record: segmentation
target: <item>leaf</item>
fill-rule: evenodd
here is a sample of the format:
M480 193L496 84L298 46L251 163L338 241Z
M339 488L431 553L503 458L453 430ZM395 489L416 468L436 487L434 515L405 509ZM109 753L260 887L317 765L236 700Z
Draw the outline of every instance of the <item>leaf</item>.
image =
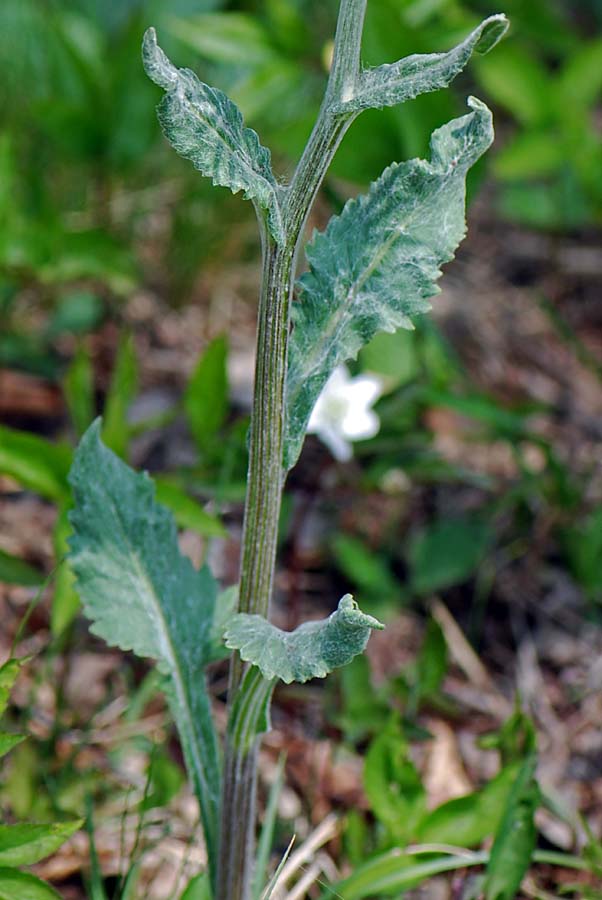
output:
M121 457L126 457L129 441L129 427L127 416L129 408L136 394L138 378L138 367L132 335L123 335L119 342L114 365L114 369L105 402L103 418L103 440L108 447Z
M78 350L66 373L63 383L65 398L73 425L79 437L86 430L94 419L95 412L94 407L94 374L89 354L82 344Z
M205 510L201 504L191 497L176 483L168 478L161 477L155 479L157 500L169 508L173 513L176 523L182 528L190 529L205 537L226 537L227 531L217 516Z
M431 811L420 823L415 838L422 843L451 844L464 847L478 846L487 837L496 831L504 811L507 800L518 771L517 766L511 765L503 769L480 790L467 795L454 798Z
M353 357L378 332L411 327L411 317L429 309L427 299L439 292L436 283L441 274L439 266L450 260L464 235L465 175L494 139L490 111L479 100L469 98L470 114L448 123L433 133L431 140L432 162L417 160L391 165L371 188L369 194L348 202L340 216L332 219L324 233L316 233L306 251L311 270L299 279L300 299L293 307L294 329L290 340L285 431L284 466L288 470L298 457L312 408L335 366Z
M505 15L499 14L486 19L461 43L448 52L409 56L395 63L382 65L361 73L358 85L351 98L345 100L335 107L335 112L356 112L370 108L396 105L424 93L435 91L447 86L465 67L473 52L486 53L495 46L505 33L509 24Z
M345 665L366 647L371 629L383 629L383 625L374 618L363 613L350 595L346 594L340 601L337 610L326 619L302 624L292 632L285 632L277 628L261 616L239 613L233 617L225 633L226 646L239 651L242 659L258 667L267 681L278 678L288 684L293 681L304 682L315 677L323 678L335 668Z
M207 449L224 423L228 409L228 384L226 367L227 353L227 343L225 337L221 336L213 340L207 347L199 361L188 384L184 398L184 406L189 425L197 446L201 452Z
M439 624L435 619L431 618L428 623L426 633L416 663L415 679L412 692L415 704L424 699L433 697L440 689L448 667L448 658L447 645L444 634Z
M27 563L23 560L0 549L0 583L15 584L26 586L38 586L44 581L44 577L41 572Z
M64 504L59 510L53 531L53 544L55 556L58 561L58 565L55 571L51 613L51 629L53 636L57 637L63 633L73 621L80 608L80 599L75 587L75 579L66 556L69 549L68 540L72 533L72 529L68 516L70 505Z
M0 868L0 900L61 900L60 895L53 887L29 873L20 871L14 868Z
M26 739L26 735L4 733L0 731L0 759L4 756L24 740Z
M526 760L520 770L513 786L491 850L485 884L485 900L513 900L530 865L536 841L536 830L534 815L539 799L539 789L534 777L536 758L532 756Z
M411 573L411 585L413 590L420 595L427 595L465 581L472 575L481 562L492 539L491 528L481 518L457 517L440 520L415 533L410 540L407 557Z
M201 82L192 71L175 67L157 44L155 29L149 28L145 33L142 52L144 66L148 76L167 92L158 108L158 117L164 133L176 151L191 161L202 174L212 178L214 184L229 187L234 194L243 189L245 198L253 200L267 212L270 231L277 243L283 243L284 236L278 186L271 169L270 151L260 144L257 134L251 129L244 127L240 110L224 93Z
M336 894L348 900L356 900L383 895L392 895L399 896L400 892L411 889L434 875L483 864L488 858L488 852L465 852L441 856L425 861L418 855L405 854L397 848L374 858L357 868L348 878L334 884ZM334 893L329 887L319 900L330 900Z
M8 704L8 700L13 687L22 666L26 660L11 658L4 663L0 668L0 716L4 714Z
M384 825L395 840L404 844L413 838L416 827L426 811L426 793L417 770L409 758L406 744L403 738L398 722L392 721L384 731L373 740L366 755L364 773L364 785L371 809L378 820Z
M179 900L212 900L212 893L209 878L207 872L203 872L191 879L181 896Z
M236 12L203 13L190 18L182 19L170 18L168 24L170 32L201 56L214 62L240 66L241 62L246 66L256 66L274 58L275 52L269 41L267 30L254 15Z
M553 99L553 83L541 58L512 42L509 42L487 58L480 60L476 68L479 83L492 101L509 111L513 118L529 129L546 122L550 117L550 110Z
M63 444L53 443L30 433L0 426L0 472L10 476L25 487L49 499L60 500L68 497L67 476L71 460L71 449Z
M188 769L199 800L210 860L214 865L217 842L217 815L220 785L220 764L203 669L211 653L211 630L217 586L207 567L197 572L188 559L179 553L175 523L170 513L155 502L153 481L145 474L137 474L103 445L100 439L100 421L96 421L86 433L77 449L70 477L76 503L70 517L74 529L70 559L86 615L92 620L91 630L112 645L157 660L158 669L167 676L165 689L180 735Z
M0 824L0 866L22 866L35 864L56 851L73 833L82 827L83 820L73 822L44 824L24 824L6 825Z

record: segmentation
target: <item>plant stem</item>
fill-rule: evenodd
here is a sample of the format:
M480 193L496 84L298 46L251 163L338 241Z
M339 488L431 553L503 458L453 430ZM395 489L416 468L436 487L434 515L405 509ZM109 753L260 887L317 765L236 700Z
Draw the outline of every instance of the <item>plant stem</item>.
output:
M341 0L332 67L323 103L316 124L290 186L282 195L286 239L283 245L277 245L262 225L263 269L258 321L254 397L250 432L249 463L243 530L239 600L240 611L267 617L273 584L282 491L285 475L282 465L288 335L297 256L307 218L313 201L338 146L355 115L330 112L336 102L352 97L359 73L361 38L367 0ZM258 741L247 754L227 743L223 788L216 900L250 900L253 873L256 778L258 746ZM239 656L234 655L230 666L229 711L242 681L243 666Z

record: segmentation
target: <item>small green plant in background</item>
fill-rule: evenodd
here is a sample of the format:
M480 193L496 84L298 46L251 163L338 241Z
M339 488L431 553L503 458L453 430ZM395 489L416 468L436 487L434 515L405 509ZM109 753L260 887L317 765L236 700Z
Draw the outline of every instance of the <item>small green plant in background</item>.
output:
M33 865L53 853L75 832L82 827L82 820L37 824L28 823L0 824L0 896L7 898L27 898L27 900L55 900L60 897L54 888L31 873L26 871L26 867ZM0 716L3 716L7 707L11 690L26 659L11 658L0 667ZM26 739L25 735L1 731L0 736L0 759Z

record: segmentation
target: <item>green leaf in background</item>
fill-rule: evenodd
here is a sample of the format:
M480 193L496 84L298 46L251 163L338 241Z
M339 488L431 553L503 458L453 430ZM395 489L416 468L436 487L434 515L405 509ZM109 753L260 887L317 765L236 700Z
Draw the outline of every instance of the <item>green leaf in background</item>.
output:
M95 416L94 389L94 374L90 357L83 343L78 349L64 377L63 386L65 398L72 422L78 437L82 435L92 422Z
M418 772L408 756L408 749L398 721L392 720L386 729L372 741L365 758L364 777L364 786L372 811L378 820L385 826L393 841L406 845L413 837L416 829L426 810L426 794Z
M198 572L179 551L175 524L170 513L154 501L154 485L146 474L137 474L101 443L99 420L83 436L70 475L75 505L70 517L74 530L69 558L86 615L92 620L91 630L112 645L155 659L161 672L166 676L166 691L180 735L188 770L198 796L211 865L215 864L220 777L220 761L203 671L211 653L211 632L217 586L207 567Z
M51 612L51 629L53 636L57 637L61 635L74 619L80 607L80 599L75 587L75 578L68 561L66 557L69 550L68 540L72 533L72 529L69 519L70 503L65 503L59 509L53 532L53 545L57 566L54 576L54 585Z
M360 900L377 896L394 896L398 898L405 892L438 874L480 865L487 862L488 856L486 851L472 853L467 851L456 854L449 854L425 860L424 855L405 854L396 848L387 853L378 856L361 865L347 878L334 884L334 890L327 887L319 900L331 900L333 895L343 897L347 900Z
M394 331L401 327L411 328L411 317L429 309L428 299L438 292L436 283L441 274L439 266L451 259L465 232L465 174L490 145L493 138L491 114L483 103L470 97L472 112L443 126L431 135L431 162L417 160L391 165L371 188L369 194L348 202L340 216L332 218L325 232L315 234L306 251L311 270L300 279L300 300L293 307L294 326L290 341L284 450L284 467L289 470L298 458L311 412L324 385L337 365L353 357L379 331Z
M44 824L30 824L0 825L0 866L22 866L34 864L55 852L73 833L81 828L83 824L83 820L72 822Z
M447 670L448 662L447 646L444 634L438 622L430 617L425 635L416 663L415 676L412 693L412 704L416 709L422 699L431 697L439 691Z
M140 812L160 807L166 807L179 792L183 785L185 779L181 767L174 762L164 753L154 754L151 759L148 775L150 789L145 795L139 805Z
M127 454L129 443L129 425L127 417L129 408L135 396L138 382L138 367L133 339L131 335L125 335L120 339L115 360L113 373L107 394L103 414L103 440L107 446L123 459Z
M48 441L36 435L2 426L0 426L0 472L13 478L22 485L48 499L61 501L69 496L67 477L72 455L70 448L65 445Z
M382 376L386 390L392 390L405 384L414 379L419 374L419 367L418 356L415 343L415 333L405 329L401 329L394 332L380 332L359 352L359 360L362 372L369 371Z
M191 879L181 896L179 900L212 900L212 895L209 876L203 872Z
M283 242L283 231L278 186L271 169L270 152L259 143L258 135L251 129L244 127L241 113L234 103L222 92L201 82L193 72L187 69L177 69L158 46L154 29L150 28L145 32L143 47L143 62L148 76L167 92L158 108L158 117L165 135L176 151L193 162L194 166L204 175L212 178L214 184L229 187L233 193L244 190L246 198L256 201L259 206L267 211L270 230L276 242Z
M50 885L27 872L22 872L17 869L2 867L0 871L0 900L61 900L60 894Z
M602 602L602 507L596 509L582 521L565 528L562 535L565 550L572 573L590 600L598 603Z
M40 571L19 558L0 549L0 583L13 584L32 587L39 586L44 580L44 576Z
M316 677L323 678L332 670L346 664L365 648L372 629L383 629L383 625L374 618L363 613L348 593L339 602L338 609L326 619L302 624L292 632L285 632L277 628L261 616L242 613L235 615L229 624L225 634L226 646L239 651L242 659L258 667L267 681L278 678L288 684L294 681L303 682Z
M67 333L81 335L91 332L100 322L104 313L103 303L99 296L88 291L78 290L67 293L60 298L53 315L49 323L47 333L48 337L54 337Z
M480 845L484 839L495 833L501 820L511 790L517 775L518 768L515 764L503 769L479 791L447 801L427 814L419 824L415 836L416 840L426 844L437 843L471 848Z
M506 109L525 126L532 127L546 122L549 118L552 99L551 80L542 61L536 56L512 42L508 41L493 54L479 61L475 67L479 82L492 100Z
M226 537L227 531L217 516L205 510L202 505L188 495L178 483L168 478L155 478L157 500L169 508L173 514L178 527L190 529L205 537Z
M224 422L228 411L228 383L226 366L227 356L227 341L223 335L214 339L207 347L199 360L188 384L184 397L184 406L189 426L201 454L211 445Z
M401 586L391 570L385 556L371 550L365 542L354 536L342 533L334 536L332 543L332 549L337 564L346 577L361 595L360 599L369 601L372 606L385 607L393 603L398 606L402 593Z
M192 48L204 58L215 62L239 66L241 62L241 52L244 48L244 66L263 64L273 58L275 54L266 30L256 16L239 12L227 12L223 13L204 13L182 20L171 17L167 22L170 32Z
M518 696L515 701L515 709L498 731L483 736L480 740L480 746L486 749L494 749L499 753L503 765L507 766L522 762L525 758L533 756L536 752L537 746L537 737L535 727L531 718L521 710Z
M485 900L513 900L530 865L533 852L535 848L537 834L534 818L540 795L539 788L534 776L537 758L531 757L524 762L511 789L503 815L496 834L490 855L485 882Z
M0 668L0 716L5 712L10 694L21 668L25 661L24 659L17 659L11 658L4 663Z
M335 725L342 730L349 741L355 743L383 730L390 717L390 701L386 685L381 685L377 688L372 686L370 664L365 655L358 655L351 663L340 670L338 676L341 698L340 702L341 712L336 716Z
M411 578L411 587L418 595L427 595L463 582L471 576L482 561L491 542L492 534L490 526L481 518L458 517L438 520L433 524L413 534L410 540L407 555Z
M412 55L395 63L383 65L361 72L359 83L352 96L339 104L336 112L355 112L370 108L396 105L425 93L435 91L447 86L465 67L474 51L485 54L496 45L508 28L508 20L502 13L486 19L461 43L448 52L423 55Z
M24 740L26 739L26 735L3 733L5 732L0 732L0 759L4 756Z
M7 706L10 693L25 659L15 659L11 658L4 663L0 668L0 716L4 714ZM11 750L23 741L27 737L24 735L0 732L0 759L4 756Z

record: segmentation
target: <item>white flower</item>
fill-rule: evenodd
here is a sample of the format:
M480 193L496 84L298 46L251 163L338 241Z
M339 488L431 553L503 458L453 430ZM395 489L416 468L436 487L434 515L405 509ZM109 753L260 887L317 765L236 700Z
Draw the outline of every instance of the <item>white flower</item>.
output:
M367 374L352 378L346 366L340 365L333 372L323 389L310 416L307 432L316 434L329 448L335 458L341 461L348 461L352 455L351 442L372 437L377 434L380 426L379 418L371 408L383 391L383 382L377 375Z

